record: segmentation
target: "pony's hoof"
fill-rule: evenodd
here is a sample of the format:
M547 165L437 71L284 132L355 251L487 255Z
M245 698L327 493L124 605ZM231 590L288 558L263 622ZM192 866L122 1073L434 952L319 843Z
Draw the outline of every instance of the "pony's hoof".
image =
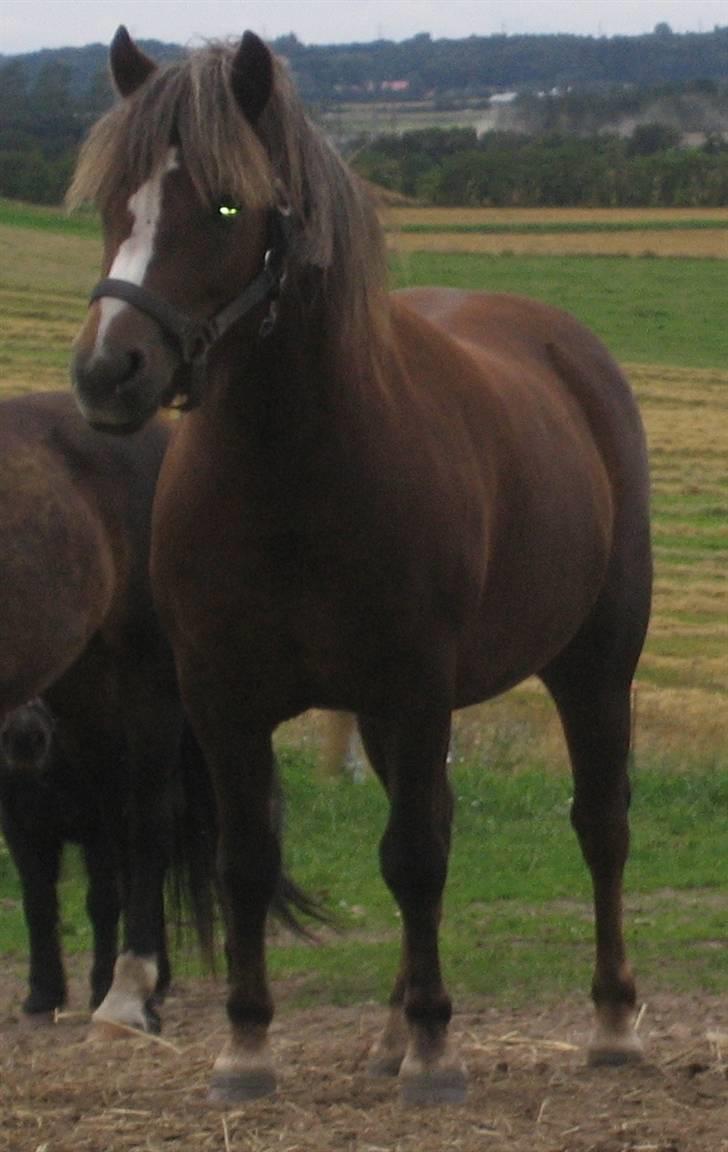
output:
M231 1039L215 1061L208 1097L211 1102L222 1104L235 1104L270 1095L276 1091L277 1083L265 1029L253 1028Z
M589 1067L613 1067L638 1064L644 1062L644 1052L642 1042L634 1031L617 1034L611 1034L597 1030L589 1045L587 1055L587 1062Z
M121 1040L139 1038L146 1034L144 1028L103 1017L92 1017L86 1038L91 1043L113 1043Z
M409 1029L401 1004L390 1005L389 1016L386 1027L370 1048L367 1065L367 1073L371 1078L396 1077L399 1073L406 1054L409 1042Z
M416 1106L459 1105L465 1101L467 1093L467 1080L463 1066L451 1065L443 1068L426 1069L415 1073L405 1073L400 1075L400 1092L402 1103L407 1106Z
M637 1045L620 1046L598 1045L590 1046L587 1055L587 1064L591 1067L616 1067L644 1063L645 1056L641 1045L638 1041Z
M261 1069L256 1071L250 1070L243 1074L214 1073L208 1094L208 1100L215 1104L229 1105L242 1103L274 1094L277 1087L276 1077L271 1069Z
M368 1059L366 1068L367 1074L370 1078L392 1078L398 1076L403 1058L402 1053L373 1050Z
M467 1079L465 1067L454 1052L445 1044L437 1051L419 1049L413 1044L407 1053L400 1069L400 1090L402 1102L406 1105L419 1106L428 1105L461 1104L465 1099L467 1091Z

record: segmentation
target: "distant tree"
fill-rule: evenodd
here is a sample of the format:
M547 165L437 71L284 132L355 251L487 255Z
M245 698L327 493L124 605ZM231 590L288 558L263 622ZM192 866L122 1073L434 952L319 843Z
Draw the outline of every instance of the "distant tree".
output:
M80 111L85 118L92 120L108 109L114 100L114 93L108 69L104 67L95 73L87 87L80 104Z
M636 125L629 143L629 154L647 156L679 146L681 137L679 130L668 124L657 122Z
M11 58L0 66L0 117L4 123L27 110L27 96L29 84L28 71L21 58Z
M71 66L56 59L51 58L40 70L30 91L29 96L33 110L44 114L51 111L57 116L72 112L71 81Z

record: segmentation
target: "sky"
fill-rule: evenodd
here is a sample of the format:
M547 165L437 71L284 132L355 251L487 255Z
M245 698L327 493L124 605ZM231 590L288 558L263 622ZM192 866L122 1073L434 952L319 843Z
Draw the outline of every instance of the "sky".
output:
M268 39L293 32L305 44L324 44L385 39L401 40L426 31L436 38L462 38L472 34L571 33L598 36L633 35L652 31L657 23L668 23L674 32L712 30L715 25L728 26L728 0L0 0L0 54L8 55L41 49L109 41L119 23L125 23L133 36L192 45L204 38L236 36L249 27Z

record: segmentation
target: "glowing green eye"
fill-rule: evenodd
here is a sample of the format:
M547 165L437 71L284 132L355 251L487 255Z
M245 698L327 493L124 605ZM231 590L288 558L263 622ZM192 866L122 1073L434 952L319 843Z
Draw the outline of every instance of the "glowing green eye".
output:
M237 205L229 203L223 203L218 206L218 212L221 217L228 219L236 217L240 212L240 207Z

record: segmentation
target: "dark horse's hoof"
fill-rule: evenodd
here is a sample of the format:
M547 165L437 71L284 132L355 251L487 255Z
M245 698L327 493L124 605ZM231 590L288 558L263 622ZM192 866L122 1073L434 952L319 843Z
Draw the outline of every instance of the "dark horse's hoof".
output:
M42 1029L50 1026L55 1023L56 1013L57 1009L33 1011L29 1011L24 1007L19 1020L22 1027L29 1030Z
M27 1016L52 1014L57 1010L62 1009L66 1000L65 991L61 989L55 992L45 993L37 991L31 991L22 1004L22 1012Z
M144 1031L149 1034L158 1035L161 1033L162 1029L161 1017L155 1005L160 1002L154 996L145 1002L144 1009L144 1014L145 1024Z

